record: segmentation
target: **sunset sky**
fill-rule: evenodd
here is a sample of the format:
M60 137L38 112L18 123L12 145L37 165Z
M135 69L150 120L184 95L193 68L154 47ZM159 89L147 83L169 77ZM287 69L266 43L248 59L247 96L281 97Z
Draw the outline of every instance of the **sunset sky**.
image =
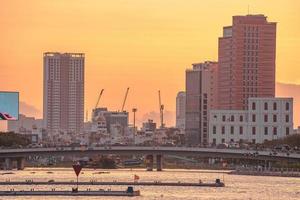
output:
M105 89L100 105L109 107L113 111L121 108L126 88L130 87L126 109L131 111L134 106L138 108L137 116L140 121L151 117L155 118L159 108L157 91L161 90L163 103L167 112L167 125L173 125L175 113L175 99L177 92L185 89L185 69L190 67L191 63L209 60L217 60L218 38L222 33L222 27L231 24L233 15L246 15L249 4L250 14L266 14L269 21L277 22L277 39L276 82L300 84L299 50L300 46L300 0L212 0L206 1L194 0L65 0L2 0L0 9L0 90L20 91L20 100L33 111L32 115L42 117L43 91L42 55L47 51L70 52L81 52L86 54L85 71L85 109L90 113L96 102L100 89Z

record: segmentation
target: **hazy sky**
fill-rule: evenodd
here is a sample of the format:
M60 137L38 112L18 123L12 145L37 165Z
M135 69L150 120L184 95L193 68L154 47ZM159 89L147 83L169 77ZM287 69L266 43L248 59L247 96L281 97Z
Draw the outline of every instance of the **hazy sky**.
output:
M98 94L103 87L105 90L100 104L116 110L120 109L126 88L130 87L126 109L138 108L137 118L141 119L159 111L157 90L161 90L163 102L167 111L172 114L175 110L175 101L176 93L180 90L184 90L185 70L191 63L209 60L217 60L218 38L222 33L222 26L231 25L232 15L245 15L249 4L251 14L266 14L269 21L278 22L277 29L277 70L276 77L277 81L287 83L300 83L299 51L300 47L300 0L211 0L207 1L197 0L70 0L2 0L0 9L0 90L13 90L20 91L20 100L41 110L37 116L41 118L42 110L42 85L43 81L42 66L42 53L48 51L71 52L82 52L86 54L85 108L90 112L96 102Z

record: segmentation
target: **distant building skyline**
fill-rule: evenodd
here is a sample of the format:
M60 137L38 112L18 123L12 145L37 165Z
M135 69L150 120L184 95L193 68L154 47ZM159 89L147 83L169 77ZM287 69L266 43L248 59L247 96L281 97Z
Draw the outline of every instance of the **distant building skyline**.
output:
M69 53L47 52L44 55L44 102L43 117L46 130L51 134L62 132L74 133L78 133L83 130L84 114L84 79L85 59L85 55L82 53Z

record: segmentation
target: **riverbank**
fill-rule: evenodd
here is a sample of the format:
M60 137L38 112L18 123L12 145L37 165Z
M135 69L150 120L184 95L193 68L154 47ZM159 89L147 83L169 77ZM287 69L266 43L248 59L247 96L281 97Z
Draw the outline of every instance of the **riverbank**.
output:
M238 170L234 170L228 173L234 175L239 175L256 176L267 176L284 177L300 177L300 172L284 171L246 171Z

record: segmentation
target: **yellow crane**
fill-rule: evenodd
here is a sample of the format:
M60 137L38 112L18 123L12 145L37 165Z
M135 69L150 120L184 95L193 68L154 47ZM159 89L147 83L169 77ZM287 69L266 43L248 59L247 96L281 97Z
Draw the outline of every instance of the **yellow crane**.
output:
M103 93L104 89L102 89L99 95L94 109L96 109L98 106L100 100Z
M125 95L122 106L121 111L122 113L124 110L124 109L127 98L129 90L129 86L126 91Z
M95 117L96 113L96 109L97 109L102 95L104 91L104 90L103 88L99 94L96 104L92 112L92 118L93 122L94 120L96 116Z
M164 106L165 105L161 104L161 94L159 89L158 93L159 99L159 104L160 118L160 124L161 122L160 128L164 128L165 124L164 126L164 122L163 119L164 121L163 116Z

